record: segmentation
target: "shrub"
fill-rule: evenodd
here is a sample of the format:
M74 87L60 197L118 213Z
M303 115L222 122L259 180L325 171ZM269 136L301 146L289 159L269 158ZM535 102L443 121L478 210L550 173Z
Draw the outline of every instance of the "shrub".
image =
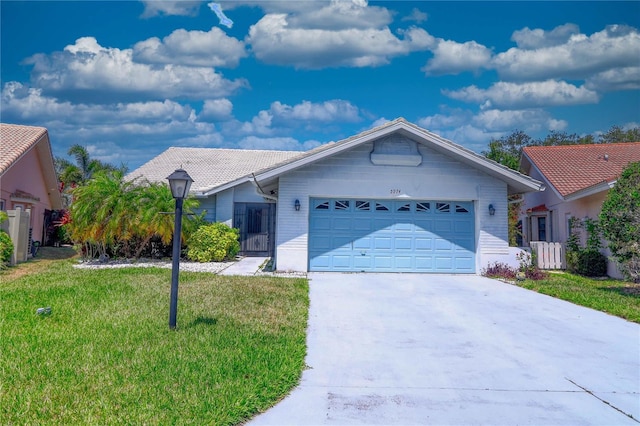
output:
M12 240L6 232L0 229L0 269L3 269L10 260L13 253L14 248Z
M590 277L599 277L607 275L607 258L598 251L586 249L587 250L582 250L577 253L577 261L575 265L575 272L580 275Z
M515 279L518 271L516 268L513 268L506 264L498 262L494 262L482 270L482 275L487 277L507 279L511 280Z
M187 254L190 259L200 262L217 262L234 258L240 250L239 237L239 231L222 223L215 223L201 226L192 234L187 243L188 247Z
M617 261L622 272L633 281L640 283L640 161L629 164L618 179L615 185L609 192L603 204L600 216L600 220L604 236L608 242L608 246L613 256Z
M519 271L528 279L535 280L539 280L547 278L547 273L539 269L537 265L537 256L535 252L531 253L526 251L522 251L515 256L519 262Z

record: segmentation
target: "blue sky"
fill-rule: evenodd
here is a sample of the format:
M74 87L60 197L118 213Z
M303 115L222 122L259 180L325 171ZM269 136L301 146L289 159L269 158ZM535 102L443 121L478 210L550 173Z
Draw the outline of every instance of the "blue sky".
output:
M93 157L134 169L171 146L303 150L348 137L400 116L480 153L490 141L520 129L537 138L553 130L596 135L614 125L633 127L640 126L640 2L448 2L406 1L378 2L362 0L324 1L218 1L233 26L227 29L204 1L1 1L1 122L48 127L55 156L65 156L68 147L76 143L86 146Z

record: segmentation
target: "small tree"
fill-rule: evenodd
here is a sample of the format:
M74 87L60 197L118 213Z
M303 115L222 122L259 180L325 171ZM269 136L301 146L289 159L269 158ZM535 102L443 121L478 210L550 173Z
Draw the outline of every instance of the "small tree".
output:
M7 232L0 228L0 269L4 269L6 265L10 260L13 253L14 248L13 243L10 237ZM0 211L0 224L1 224L8 219L7 213L3 211Z
M628 165L622 173L615 185L609 192L603 204L600 219L602 230L612 254L619 264L622 272L630 279L635 282L640 282L640 161Z

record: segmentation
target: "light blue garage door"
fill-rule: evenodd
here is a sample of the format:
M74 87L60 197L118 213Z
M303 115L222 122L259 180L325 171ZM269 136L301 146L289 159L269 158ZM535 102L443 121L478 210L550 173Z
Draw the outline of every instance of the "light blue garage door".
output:
M475 273L474 214L472 202L437 201L410 201L354 199L323 199L315 198L310 200L309 255L309 271L423 272L444 273Z

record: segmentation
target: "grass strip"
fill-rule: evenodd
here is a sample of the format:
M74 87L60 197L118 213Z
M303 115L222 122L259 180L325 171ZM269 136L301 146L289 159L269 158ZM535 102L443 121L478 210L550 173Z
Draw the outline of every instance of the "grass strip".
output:
M550 273L547 279L536 281L528 280L516 281L517 285L529 289L583 306L611 314L640 324L640 284L611 279L594 279L564 272L562 273Z
M306 329L308 310L308 284L307 280L273 277L226 277L203 273L181 272L178 311L178 330L168 330L170 270L153 268L83 270L72 268L71 261L57 260L26 274L16 274L15 270L0 274L0 418L2 424L238 424L273 405L297 384L304 366ZM53 309L50 316L36 316L36 308L48 306Z

